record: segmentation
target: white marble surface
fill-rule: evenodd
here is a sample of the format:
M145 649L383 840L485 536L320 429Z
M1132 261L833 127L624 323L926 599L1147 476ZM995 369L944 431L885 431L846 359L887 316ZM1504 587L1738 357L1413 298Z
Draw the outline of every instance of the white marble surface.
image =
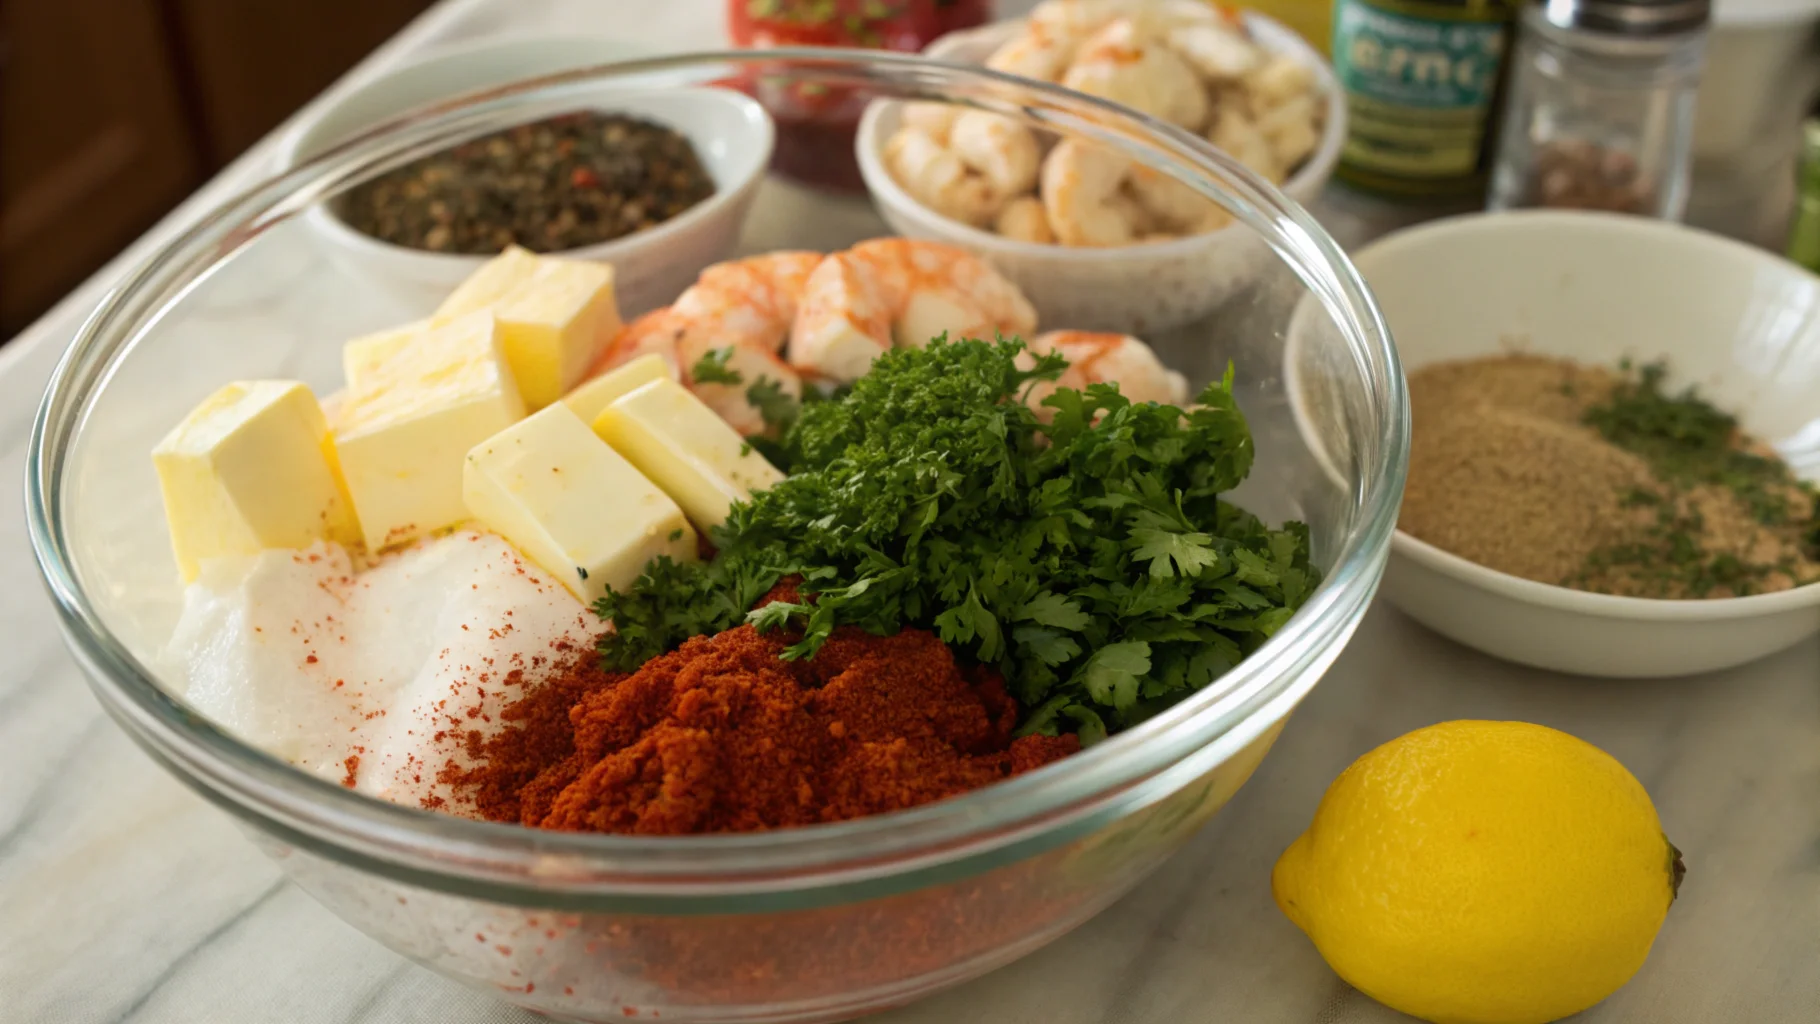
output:
M1725 675L1664 682L1594 682L1505 666L1438 638L1380 604L1253 779L1187 850L1125 900L1055 946L950 994L879 1019L901 1024L938 1022L1159 1024L1182 1021L1330 1024L1405 1020L1346 988L1269 901L1268 867L1305 823L1327 782L1357 754L1412 727L1457 717L1521 718L1563 728L1609 750L1644 780L1691 874L1645 969L1624 991L1580 1019L1599 1024L1806 1024L1820 1019L1820 640ZM13 496L0 504L0 562L19 582L0 595L0 1022L24 1022L501 1022L533 1019L407 963L336 919L291 885L219 813L159 770L104 718L57 638L53 614L31 567L19 494L28 417L56 357L114 273L144 251L142 242L0 353L0 477ZM558 26L614 31L617 0L457 0L438 8L373 57L358 75L422 48L477 35ZM664 48L698 48L716 41L719 4L694 0L649 7L637 35ZM262 146L147 237L153 240L266 169ZM1369 220L1335 210L1337 232L1351 242Z

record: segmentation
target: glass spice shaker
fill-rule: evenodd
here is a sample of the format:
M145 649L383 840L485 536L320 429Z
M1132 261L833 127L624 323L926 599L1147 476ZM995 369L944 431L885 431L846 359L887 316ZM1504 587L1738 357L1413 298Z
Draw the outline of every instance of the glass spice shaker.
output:
M1488 202L1489 208L1543 207L1603 210L1679 220L1686 206L1695 96L1711 0L1542 0L1524 9Z

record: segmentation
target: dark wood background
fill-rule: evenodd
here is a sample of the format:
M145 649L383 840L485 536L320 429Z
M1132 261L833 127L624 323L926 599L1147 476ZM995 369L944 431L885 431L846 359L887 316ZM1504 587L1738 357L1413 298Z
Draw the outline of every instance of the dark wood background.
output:
M8 339L223 166L431 4L432 0L0 0L0 340Z

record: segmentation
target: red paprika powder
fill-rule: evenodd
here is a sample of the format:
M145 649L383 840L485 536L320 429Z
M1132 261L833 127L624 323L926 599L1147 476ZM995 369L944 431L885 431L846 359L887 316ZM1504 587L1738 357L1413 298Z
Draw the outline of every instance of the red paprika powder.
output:
M479 768L445 767L443 779L471 795L482 817L557 830L666 835L770 829L837 821L903 809L967 792L1068 755L1080 747L1075 736L1012 738L1018 709L993 670L959 665L946 645L924 629L881 637L843 626L809 660L785 661L780 653L793 638L742 626L711 637L697 637L626 676L606 673L586 651L504 715L508 727L488 742L476 736L469 752Z

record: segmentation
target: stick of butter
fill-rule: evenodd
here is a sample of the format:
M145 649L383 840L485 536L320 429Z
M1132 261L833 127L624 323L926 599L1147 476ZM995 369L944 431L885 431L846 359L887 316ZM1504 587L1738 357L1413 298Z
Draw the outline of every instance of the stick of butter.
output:
M699 529L710 530L724 522L732 502L748 500L752 491L765 489L784 478L726 422L678 382L662 378L643 385L612 402L592 423L595 432L678 502Z
M490 313L482 312L459 318L418 335L343 396L332 426L344 476L369 549L380 551L469 518L462 494L463 461L469 449L523 418L525 410Z
M610 589L628 590L651 559L664 554L680 562L697 558L696 534L675 502L592 432L568 406L558 403L534 414L474 447L466 456L462 491L469 511L591 606Z
M535 410L554 402L581 381L604 341L616 334L621 325L613 289L614 273L611 264L535 255L513 245L488 262L450 295L431 320L438 324L482 310L490 310L499 323L503 347L528 408Z
M231 555L251 555L268 548L304 548L319 540L355 545L362 537L339 472L336 449L318 402L305 385L291 381L262 380L228 383L200 404L152 450L177 563L184 582L195 580L203 559Z
M647 353L582 384L563 397L562 401L586 424L591 423L610 403L640 386L658 379L675 379L671 366L659 355Z

